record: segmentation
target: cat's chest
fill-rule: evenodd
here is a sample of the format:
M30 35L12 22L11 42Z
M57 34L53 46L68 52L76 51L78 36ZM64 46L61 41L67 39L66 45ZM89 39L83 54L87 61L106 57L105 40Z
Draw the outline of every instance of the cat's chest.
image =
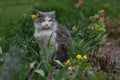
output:
M39 40L45 40L45 41L49 39L52 41L55 41L56 36L56 32L52 31L42 31L38 32L35 32L34 37Z

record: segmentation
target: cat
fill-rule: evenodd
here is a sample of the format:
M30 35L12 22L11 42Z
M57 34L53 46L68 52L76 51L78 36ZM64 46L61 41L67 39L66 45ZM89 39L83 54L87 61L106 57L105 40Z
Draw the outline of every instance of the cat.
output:
M37 13L37 17L34 22L35 29L34 34L34 36L36 40L40 47L42 53L45 53L45 48L50 38L50 45L55 47L55 52L54 50L53 58L54 58L62 62L65 62L68 58L68 44L72 43L71 42L71 38L70 31L66 28L63 26L59 24L58 23L56 20L56 16L55 11L44 12L40 11Z

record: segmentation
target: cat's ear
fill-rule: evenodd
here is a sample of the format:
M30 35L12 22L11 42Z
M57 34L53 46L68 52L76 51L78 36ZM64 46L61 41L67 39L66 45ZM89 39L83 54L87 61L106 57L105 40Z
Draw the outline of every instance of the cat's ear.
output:
M50 12L52 17L55 18L56 16L55 12L56 13L55 11L52 11Z
M36 14L37 12L37 17L42 17L43 15L42 16L42 11L37 11Z
M51 11L52 14L55 14L55 11Z
M38 11L39 14L42 14L42 11Z

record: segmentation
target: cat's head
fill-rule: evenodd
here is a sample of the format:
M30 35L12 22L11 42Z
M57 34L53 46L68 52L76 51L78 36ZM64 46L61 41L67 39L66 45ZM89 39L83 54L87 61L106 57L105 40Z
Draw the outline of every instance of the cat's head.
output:
M56 24L55 15L55 11L46 12L42 12L40 10L37 14L37 17L35 21L35 26L40 28L44 30L51 29L52 29L56 28Z

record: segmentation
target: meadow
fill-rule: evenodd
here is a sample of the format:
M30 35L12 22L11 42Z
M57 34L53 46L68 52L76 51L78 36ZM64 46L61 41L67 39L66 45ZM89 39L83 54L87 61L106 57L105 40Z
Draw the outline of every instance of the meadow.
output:
M5 1L1 0L0 3L0 18L1 16L0 23L0 80L119 80L118 74L114 68L115 63L114 62L110 62L110 60L109 56L104 59L102 59L102 61L95 56L100 53L99 52L100 48L103 44L104 42L104 35L107 34L117 40L119 40L118 41L120 45L120 37L119 33L120 32L115 29L118 29L120 24L120 9L119 4L120 6L120 1L118 0L90 0L79 0L82 2L78 2L78 0L33 0L23 1L25 0L18 1L20 0ZM61 63L61 62L57 60L51 61L51 58L54 51L54 49L51 49L48 45L46 48L46 53L44 54L40 54L39 49L39 47L35 40L33 36L34 32L34 22L36 15L36 11L39 11L37 10L44 11L56 11L56 18L59 23L65 26L70 30L72 38L72 44L73 45L69 46L68 54L69 58L65 63ZM62 67L61 69L55 69L52 65L53 61L54 62ZM111 27L110 30L111 25L116 31L112 33ZM100 69L98 66L99 64L101 67ZM108 64L107 66L107 62L111 64ZM107 68L105 67L108 66Z

